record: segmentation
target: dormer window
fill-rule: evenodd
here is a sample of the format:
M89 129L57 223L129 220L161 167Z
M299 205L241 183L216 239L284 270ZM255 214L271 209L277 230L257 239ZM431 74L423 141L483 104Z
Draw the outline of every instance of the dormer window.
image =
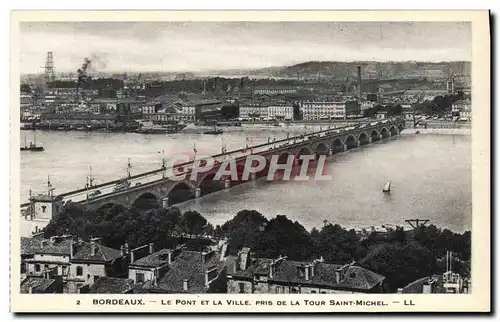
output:
M300 266L298 268L297 266L298 276L300 278L304 278L305 276L305 269L307 268Z

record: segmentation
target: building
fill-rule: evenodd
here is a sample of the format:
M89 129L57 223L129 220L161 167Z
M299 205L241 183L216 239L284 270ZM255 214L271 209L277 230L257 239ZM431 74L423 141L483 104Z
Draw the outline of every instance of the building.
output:
M21 294L29 294L50 293L63 293L62 283L60 278L54 278L32 277L28 277L21 280L20 290Z
M471 117L471 102L468 100L461 100L454 102L452 105L452 115L455 116L459 116L460 120L469 121L470 121Z
M378 119L387 119L388 117L388 112L386 111L379 111L375 113L375 118Z
M210 246L204 251L192 251L179 248L173 251L164 250L153 254L149 256L143 261L137 261L130 265L135 268L135 274L139 273L138 267L145 267L143 271L145 273L149 267L155 266L158 268L152 270L158 272L153 274L144 275L145 283L134 291L140 293L193 293L197 294L204 293L226 293L226 258L227 244L223 241L216 245ZM161 269L165 264L165 260L169 262L168 267Z
M256 86L254 90L253 91L254 95L271 95L288 94L295 93L299 90L295 87L289 86L267 86L263 85L265 86Z
M268 117L268 105L262 102L256 101L248 101L240 104L239 111L239 115L240 119L245 120L251 120L262 119Z
M125 277L127 264L125 246L120 250L115 249L101 245L100 238L93 238L88 242L79 241L71 243L70 276L70 282L68 286L69 292L77 292L80 287L93 284L100 277Z
M339 101L306 101L301 103L301 110L304 120L309 120L332 119L342 119L346 117L346 107L345 102Z
M128 272L128 278L132 280L136 283L141 283L153 280L159 276L162 276L172 263L173 258L182 250L180 248L175 250L165 249L155 252L154 251L154 244L148 244L130 251L130 262ZM148 253L142 257L136 256L144 249L147 247Z
M54 236L49 239L41 238L21 238L21 259L24 259L25 269L25 275L29 277L47 277L47 272L52 276L57 275L62 277L64 283L69 278L71 251L72 237L68 235L63 236Z
M462 293L468 293L468 282L466 281L458 274L449 271L441 275L436 274L431 276L421 278L408 284L405 287L398 289L398 293L422 294L443 293L451 293L455 294Z
M134 281L129 279L124 278L108 277L98 277L96 281L91 285L90 285L88 293L99 294L125 294L133 292L134 285Z
M273 104L269 105L267 111L267 115L268 119L293 120L294 112L293 104L281 103L283 104Z
M360 267L353 264L342 265L326 264L322 258L311 261L295 261L289 260L285 257L280 257L276 259L262 258L254 258L249 248L243 248L236 257L228 258L227 271L227 293L258 293L262 294L271 293L323 294L340 293L379 293L384 291L383 284L385 277Z
M225 120L236 119L239 117L239 110L238 106L232 103L227 103L217 100L206 100L195 103L195 115L196 121L202 124L210 124L217 121L221 121Z

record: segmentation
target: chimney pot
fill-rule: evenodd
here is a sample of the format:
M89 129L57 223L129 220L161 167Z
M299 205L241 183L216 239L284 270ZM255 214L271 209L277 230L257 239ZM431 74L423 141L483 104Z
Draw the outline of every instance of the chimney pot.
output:
M130 263L133 263L135 259L134 256L135 258L134 254L134 251L130 251Z
M97 247L95 243L91 242L91 256L95 256L96 254L96 247Z
M150 243L149 246L149 254L155 253L154 252L154 243Z
M188 280L186 279L184 279L183 284L183 289L184 291L188 291Z

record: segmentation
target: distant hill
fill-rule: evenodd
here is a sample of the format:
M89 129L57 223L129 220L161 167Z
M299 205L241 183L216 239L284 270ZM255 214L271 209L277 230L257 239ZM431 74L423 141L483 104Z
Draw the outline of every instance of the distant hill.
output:
M471 70L471 63L466 61L444 62L418 62L414 61L398 62L382 62L366 61L348 62L326 61L311 61L290 66L274 67L258 69L215 71L209 74L220 76L239 76L287 78L316 79L320 78L339 79L345 79L349 76L351 78L357 77L357 66L362 66L362 78L364 79L422 78L420 77L435 78L441 78L446 77L451 74L458 76L470 76Z

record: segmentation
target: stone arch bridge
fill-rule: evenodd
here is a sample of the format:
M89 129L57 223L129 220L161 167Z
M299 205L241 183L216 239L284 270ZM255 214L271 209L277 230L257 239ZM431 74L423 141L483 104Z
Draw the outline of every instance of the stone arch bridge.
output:
M272 156L278 154L278 163L285 163L292 154L296 160L301 155L331 155L345 151L399 134L404 128L404 120L398 119L373 122L339 129L331 129L302 135L245 149L253 155L260 155L266 158L266 168L247 178L242 178L243 169L248 153L244 156L234 157L237 166L238 180L232 180L228 177L223 177L218 180L213 179L223 162L216 163L210 170L198 174L191 180L191 169L185 170L186 178L182 180L176 180L166 177L151 182L129 187L123 190L101 195L79 202L88 209L97 210L114 205L133 206L148 208L153 204L166 207L213 192L229 188L235 185L266 176Z

